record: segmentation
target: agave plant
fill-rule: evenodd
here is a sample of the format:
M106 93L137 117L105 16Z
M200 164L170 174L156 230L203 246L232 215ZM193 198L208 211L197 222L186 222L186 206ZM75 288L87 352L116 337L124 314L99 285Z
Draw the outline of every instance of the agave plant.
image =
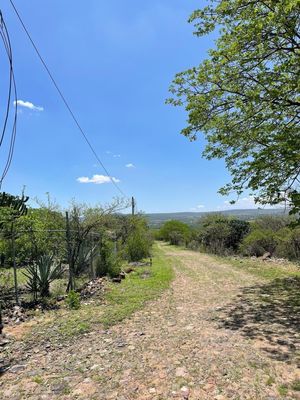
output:
M37 265L35 264L31 265L29 265L25 267L26 272L23 272L23 274L28 278L26 286L33 295L34 302L37 298L38 290L38 284Z
M50 295L50 286L51 282L61 277L63 273L63 269L61 265L54 261L53 256L49 255L43 255L37 260L36 264L26 267L26 271L24 274L28 279L27 285L32 292L35 293L39 292L42 297L46 297Z

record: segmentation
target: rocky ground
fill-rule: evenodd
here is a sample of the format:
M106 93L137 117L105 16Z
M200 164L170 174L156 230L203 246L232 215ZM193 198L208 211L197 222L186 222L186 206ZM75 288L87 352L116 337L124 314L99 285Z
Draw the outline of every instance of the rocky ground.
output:
M280 282L270 283L206 255L162 246L164 253L172 260L176 276L171 287L157 300L148 304L129 319L107 330L101 327L78 338L54 346L36 343L34 347L15 346L15 364L0 377L0 398L12 400L23 399L56 399L151 400L188 399L192 400L261 399L269 400L284 399L300 399L299 368L299 309L296 296L298 282L290 278L282 283L284 289L280 293ZM22 339L21 325L18 331L11 331L17 338ZM31 330L25 323L22 330Z

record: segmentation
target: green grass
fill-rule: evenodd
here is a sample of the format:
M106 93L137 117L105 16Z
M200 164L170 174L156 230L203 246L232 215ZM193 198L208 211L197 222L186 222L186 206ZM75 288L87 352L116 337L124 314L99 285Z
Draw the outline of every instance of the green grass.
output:
M217 257L217 259L222 261L250 274L260 277L267 280L271 280L291 276L300 276L300 271L299 267L295 265L290 263L286 264L282 264L269 262L265 262L260 260L254 260L246 258L245 259L241 258L236 259L231 257Z
M80 309L76 310L68 310L66 309L47 313L48 320L40 322L27 337L30 341L33 337L36 341L39 336L47 337L51 340L66 339L85 333L93 329L94 325L102 325L105 329L129 317L136 311L142 308L146 302L154 299L161 295L164 290L168 288L173 277L173 271L171 265L171 261L165 257L159 249L155 246L154 250L153 265L145 267L137 267L136 271L127 275L126 279L119 284L111 283L104 299L104 303L97 302L90 304L82 304Z
M272 386L275 382L275 380L273 376L269 376L266 382L267 387L268 386Z
M0 288L1 286L7 289L15 287L14 286L14 275L13 268L8 268L10 269L4 268L0 268ZM17 275L18 285L22 287L26 285L27 279L23 273L26 270L23 268L17 270Z
M300 379L296 379L298 380L294 380L291 385L291 389L295 391L300 391Z
M274 262L263 261L258 258L258 259L245 258L241 257L236 258L229 256L219 256L212 254L204 253L215 259L216 261L227 264L244 272L251 274L267 280L271 280L279 278L283 278L291 276L296 276L300 277L300 268L298 265L288 262L285 264L281 264ZM189 250L182 246L178 246L164 245L177 250Z
M129 316L135 311L143 307L146 302L155 298L161 294L163 290L168 287L173 277L173 271L169 260L164 257L161 251L156 248L152 267L139 268L125 279L120 286L111 285L111 289L107 296L107 301L108 303L104 314L102 318L102 323L107 327L121 321L125 318ZM149 272L149 276L143 277L145 273Z
M280 395L281 396L286 396L288 393L288 386L285 384L283 384L278 387L278 392Z

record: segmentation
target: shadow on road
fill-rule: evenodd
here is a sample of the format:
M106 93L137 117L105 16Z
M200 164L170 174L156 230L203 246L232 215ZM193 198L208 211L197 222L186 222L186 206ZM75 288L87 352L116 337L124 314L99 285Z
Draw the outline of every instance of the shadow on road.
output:
M219 323L219 327L239 331L245 336L252 339L261 340L261 347L274 359L300 365L300 277L288 277L290 278L277 279L267 284L257 285L244 288L231 304L227 304L221 311L221 315L217 319Z

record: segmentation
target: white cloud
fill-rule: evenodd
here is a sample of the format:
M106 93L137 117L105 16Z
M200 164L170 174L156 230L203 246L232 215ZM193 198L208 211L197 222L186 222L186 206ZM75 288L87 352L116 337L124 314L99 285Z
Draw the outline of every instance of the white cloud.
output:
M129 163L125 165L127 168L135 168L135 165L131 163Z
M205 205L200 204L198 205L197 206L190 209L190 211L196 212L200 210L201 209L205 208Z
M27 108L34 111L44 111L44 108L41 106L36 106L32 103L28 101L18 100L13 102L15 106Z
M116 154L112 156L115 158L120 158L122 156L120 154Z
M77 180L80 183L89 183L100 184L111 183L112 181L116 183L120 182L120 180L114 177L111 177L103 175L98 175L96 174L91 177L92 178L86 177L78 177Z
M247 196L249 197L244 197L239 199L233 204L231 204L229 200L224 201L223 205L217 207L217 209L223 210L224 209L255 209L259 207L260 205L259 203L255 203L254 198L254 196Z

